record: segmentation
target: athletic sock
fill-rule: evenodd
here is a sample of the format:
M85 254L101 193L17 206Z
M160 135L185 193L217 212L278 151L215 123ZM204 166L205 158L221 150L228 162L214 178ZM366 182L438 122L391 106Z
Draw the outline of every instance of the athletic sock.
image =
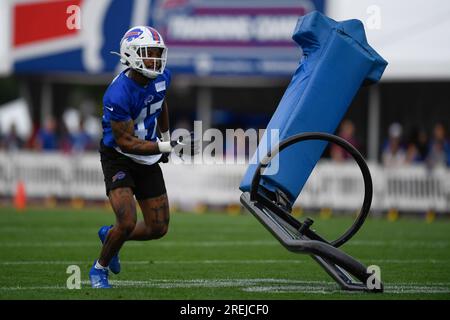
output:
M95 266L95 269L100 269L98 270L107 269L107 267L105 267L100 264L99 263L97 259Z

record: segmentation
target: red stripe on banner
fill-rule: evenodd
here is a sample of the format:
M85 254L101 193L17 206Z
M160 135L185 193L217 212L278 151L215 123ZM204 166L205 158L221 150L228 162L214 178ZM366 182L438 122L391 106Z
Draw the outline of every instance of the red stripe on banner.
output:
M44 40L49 40L64 36L72 35L78 33L78 29L68 29L67 24L69 17L74 13L67 13L67 8L72 5L80 6L82 0L58 0L56 1L47 1L28 3L21 3L14 6L14 11L13 15L14 23L14 33L13 40L14 46L18 46Z

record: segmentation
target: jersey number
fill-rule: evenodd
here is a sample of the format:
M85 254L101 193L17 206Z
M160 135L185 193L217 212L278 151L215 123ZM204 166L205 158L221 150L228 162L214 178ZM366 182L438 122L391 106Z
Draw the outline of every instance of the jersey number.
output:
M148 107L141 110L141 112L135 121L136 125L135 134L139 139L146 140L148 133L149 129L152 129L152 133L150 139L151 141L156 137L157 117L154 118L154 122L152 122L153 126L149 124L147 128L145 124L145 118L149 117L158 111L162 106L163 100L159 101L159 102L152 104Z

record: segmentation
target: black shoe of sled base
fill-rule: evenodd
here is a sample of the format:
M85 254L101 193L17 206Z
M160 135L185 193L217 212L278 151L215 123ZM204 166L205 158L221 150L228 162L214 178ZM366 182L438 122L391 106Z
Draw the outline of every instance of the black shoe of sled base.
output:
M370 276L365 265L337 248L353 237L363 224L369 212L372 198L373 188L369 169L362 156L350 143L339 137L324 133L311 132L295 135L283 141L262 160L255 171L250 192L244 192L240 199L245 208L251 212L282 245L292 252L310 254L315 261L319 263L325 270L344 290L357 291L383 292L383 285L370 289L367 284ZM288 146L306 140L325 140L339 145L351 154L359 166L363 176L365 189L363 205L359 214L352 226L340 237L334 241L329 242L309 228L314 221L307 219L302 223L293 217L287 209L285 205L279 204L267 197L267 190L260 189L261 169L269 164L272 158Z
M296 228L291 225L276 214L265 208L258 203L251 201L249 193L246 192L242 194L240 199L245 208L250 211L279 242L288 250L297 253L310 254L314 260L320 264L325 270L344 290L359 291L382 292L383 288L382 284L379 289L369 289L366 284L370 274L367 273L367 267L352 257L328 243L317 240L310 240L307 236L300 234ZM352 276L361 282L359 283L354 282Z

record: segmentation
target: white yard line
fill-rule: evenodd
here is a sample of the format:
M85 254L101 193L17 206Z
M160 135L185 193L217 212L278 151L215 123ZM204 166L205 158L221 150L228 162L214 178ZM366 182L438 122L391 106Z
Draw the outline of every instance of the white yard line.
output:
M111 280L110 283L117 288L151 288L164 289L187 288L222 288L226 287L237 288L246 292L273 293L294 293L319 294L346 293L357 294L356 292L344 292L340 290L336 284L332 282L316 281L302 281L286 279L255 278L257 279L196 279L188 280L164 279L144 281L130 280ZM416 294L420 293L427 294L445 294L450 293L450 283L411 284L403 283L385 285L385 293L390 294ZM0 291L28 290L32 291L39 290L68 290L63 286L17 286L13 287L0 287ZM83 288L90 286L88 281L82 281Z
M220 241L215 240L211 241L172 241L160 241L157 245L161 247L217 247L240 246L279 246L280 244L274 240L264 240ZM433 242L417 241L380 241L376 240L372 241L368 240L355 240L344 245L344 247L355 246L406 248L428 248L441 249L450 247L450 241L437 241ZM28 242L22 241L2 241L0 244L1 247L75 247L98 246L100 244L96 241L54 241L40 242L32 241ZM131 241L126 244L128 246L142 246L147 243Z
M275 241L269 241L261 240L263 241L256 240L258 241L187 241L164 241L158 242L158 246L163 247L207 247L230 246L271 246L280 245ZM0 242L0 247L76 247L97 246L101 245L95 241L65 241L43 242L12 242ZM131 241L126 243L127 246L142 246L147 245L143 242L139 242Z
M297 260L283 259L261 259L235 260L232 259L228 260L127 260L122 260L121 263L133 265L134 264L144 265L149 264L172 264L176 265L183 264L303 264L309 260L302 259ZM450 260L446 259L414 259L410 260L406 259L405 260L395 259L365 259L366 263L389 264L418 264L422 263L431 264L446 264L450 263ZM89 264L93 262L89 260L78 261L48 260L34 261L0 261L0 265L10 265L14 266L19 265L62 265L85 264Z
M86 260L84 261L2 261L1 260L0 265L10 265L14 266L21 265L65 265L70 266L68 265L87 264L92 264L94 260ZM122 264L149 264L152 262L148 261L121 261Z
M46 227L38 230L39 234L46 234L44 235L53 234L73 234L78 235L85 234L89 234L94 237L96 237L99 228L91 227L79 227L72 229L57 227ZM12 226L0 226L0 234L12 233L13 234L22 233L29 234L30 232L30 227ZM241 233L243 231L235 228L221 228L220 230L221 234L226 234L230 233L232 234ZM196 233L207 234L211 232L208 230L196 230ZM246 230L245 233L258 233L259 231Z
M353 240L355 241L350 241L343 246L371 246L369 247L375 246L381 246L385 247L387 246L391 247L412 248L446 248L450 246L450 241L445 240L433 241L432 242L428 241L421 241L415 240L411 241L405 240L392 240L388 241L376 240Z

